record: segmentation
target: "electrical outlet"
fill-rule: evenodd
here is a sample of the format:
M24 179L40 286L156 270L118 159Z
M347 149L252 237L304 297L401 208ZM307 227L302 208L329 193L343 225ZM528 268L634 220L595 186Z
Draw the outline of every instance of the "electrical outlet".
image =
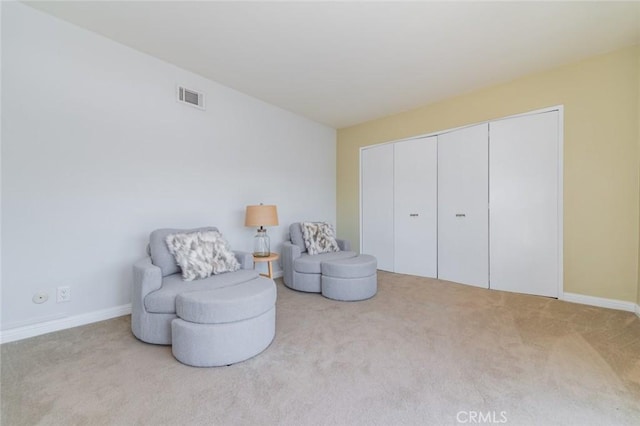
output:
M70 287L68 286L65 286L61 287L57 287L57 303L66 302L70 301L71 300Z

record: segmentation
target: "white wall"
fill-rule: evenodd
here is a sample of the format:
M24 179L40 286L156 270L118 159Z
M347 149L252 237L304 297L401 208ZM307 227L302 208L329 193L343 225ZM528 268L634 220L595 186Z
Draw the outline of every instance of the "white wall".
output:
M245 205L261 203L277 204L281 226L269 229L273 249L278 250L290 223L299 220L327 220L335 223L335 130L278 108L20 4L2 2L2 330L113 308L130 303L131 264L144 256L149 231L163 227L219 226L234 249L250 250L255 230L243 226ZM207 111L179 104L174 100L177 82L207 93ZM72 302L56 304L55 294L57 286L71 286ZM50 299L42 305L32 303L33 294L40 291L48 292Z

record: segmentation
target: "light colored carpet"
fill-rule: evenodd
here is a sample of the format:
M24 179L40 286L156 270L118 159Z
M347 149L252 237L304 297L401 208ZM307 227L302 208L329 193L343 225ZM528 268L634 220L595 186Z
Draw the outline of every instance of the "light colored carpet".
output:
M285 288L278 279L277 325L276 338L266 351L250 360L227 367L201 369L184 366L173 358L169 347L149 345L136 340L131 334L129 316L1 345L1 425L123 425L144 424L189 425L384 425L471 424L479 421L517 425L640 425L640 320L635 314L567 303L549 299L480 289L441 281L380 272L378 295L369 301L347 303L328 300L319 295L300 293Z

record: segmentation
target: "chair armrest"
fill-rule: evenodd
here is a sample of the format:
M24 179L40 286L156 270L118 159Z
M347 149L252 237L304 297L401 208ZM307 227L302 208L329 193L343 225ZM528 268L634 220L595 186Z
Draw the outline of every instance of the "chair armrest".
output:
M293 264L295 260L301 256L301 250L298 246L293 244L289 241L284 241L282 247L282 254L281 261L282 259L283 279L286 285L293 285L293 273L294 269Z
M159 289L162 285L162 278L161 269L157 266L153 265L149 256L135 263L133 267L133 295L132 300L144 300L144 297L151 292Z
M285 259L285 258L289 259L293 261L297 258L301 257L301 248L294 244L289 241L285 241L284 243L283 241L282 252L282 258Z
M351 249L351 245L349 240L337 239L336 240L339 247L342 251L350 251Z
M250 253L242 251L235 251L234 249L233 253L235 254L236 258L240 264L242 269L250 270L254 268L254 266L253 255Z
M131 327L132 331L137 338L145 341L149 341L146 336L157 328L154 321L150 320L144 304L145 297L150 293L161 288L162 284L162 276L161 269L157 266L153 265L150 257L147 257L133 264L133 278L131 304Z

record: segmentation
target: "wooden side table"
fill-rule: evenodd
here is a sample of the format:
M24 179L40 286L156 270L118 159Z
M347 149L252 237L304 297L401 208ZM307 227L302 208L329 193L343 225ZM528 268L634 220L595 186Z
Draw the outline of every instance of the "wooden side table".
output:
M254 264L254 268L255 270L255 265L256 263L267 262L268 272L268 274L259 274L262 276L269 277L267 278L273 279L273 273L272 262L278 260L279 258L279 254L274 252L271 252L269 256L263 257L261 257L253 256Z

